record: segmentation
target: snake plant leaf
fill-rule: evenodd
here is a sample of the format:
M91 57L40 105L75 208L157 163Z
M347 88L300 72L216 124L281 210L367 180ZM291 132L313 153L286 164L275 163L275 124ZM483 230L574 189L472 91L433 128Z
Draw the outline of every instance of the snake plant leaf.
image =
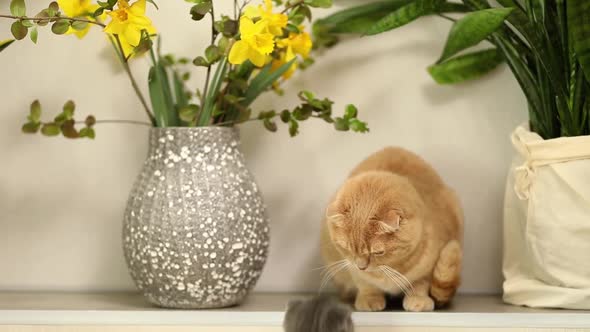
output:
M450 59L442 63L433 65L428 68L429 73L438 84L453 84L476 79L490 72L503 62L503 58L500 52L494 48L461 55Z
M487 9L474 12L468 14L461 19L454 23L447 39L443 53L437 63L440 63L459 53L459 52L475 45L487 38L503 25L504 21L512 12L515 8L495 8L491 9Z
M293 65L297 58L293 58L292 60L282 65L276 69L272 71L270 70L271 65L270 64L264 67L256 76L251 82L246 91L244 100L242 104L244 106L249 106L260 94L266 90L286 72Z
M391 12L414 1L415 0L389 0L361 5L342 10L326 17L318 20L314 23L313 30L316 35L321 32L328 33L365 33L369 27L375 24L375 22L381 19Z
M367 35L374 35L400 27L411 22L420 17L434 13L441 4L444 3L444 0L417 0L403 6L379 20L364 32Z
M342 10L326 17L318 20L314 24L313 31L316 36L322 33L331 33L335 34L344 33L348 33L365 34L375 23L394 11L415 1L416 0L390 0L378 2L370 3ZM449 3L445 2L440 5L438 12L445 13L462 13L469 10L465 5L458 3Z
M585 74L586 80L590 81L590 1L570 0L567 3L567 23L571 36L574 50L575 50L578 60Z
M15 41L14 39L10 39L8 40L0 41L0 52L1 52L5 49Z

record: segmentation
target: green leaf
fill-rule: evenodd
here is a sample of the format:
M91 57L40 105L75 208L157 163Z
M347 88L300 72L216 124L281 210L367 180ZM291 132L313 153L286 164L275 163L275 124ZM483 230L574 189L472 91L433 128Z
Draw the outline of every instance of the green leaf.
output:
M85 125L88 127L93 127L95 125L96 121L95 117L91 115L89 115L85 120Z
M185 89L183 81L179 75L175 70L173 73L173 78L174 90L176 109L180 109L186 106L187 106L188 102L185 91Z
M297 59L296 57L290 61L284 64L275 70L271 72L271 64L265 66L251 82L247 89L245 93L245 98L243 104L245 106L249 106L261 93L267 89L287 71Z
M10 4L10 11L13 16L19 16L17 17L25 16L26 14L26 6L24 0L12 0Z
M30 134L38 132L41 125L39 122L28 122L23 125L21 129L23 133L30 133Z
M78 132L75 128L75 121L71 119L66 121L61 125L61 131L64 137L74 139L79 137L79 133Z
M306 90L299 92L299 96L302 100L309 101L313 100L315 97L315 95L311 92Z
M206 126L210 124L211 120L211 115L213 111L213 107L217 98L221 85L225 77L226 72L228 68L228 62L225 56L218 64L214 75L209 86L209 89L205 97L205 101L204 106L197 123L198 126Z
M76 108L75 104L72 100L68 100L63 106L63 112L66 117L67 121L68 120L72 119Z
M374 35L397 28L409 23L422 16L434 13L439 5L444 1L442 0L417 0L398 9L379 20L364 33L367 35Z
M503 60L502 54L496 49L486 49L488 50L479 51L452 58L442 63L433 65L428 68L429 73L438 84L451 84L458 83L478 78L496 68Z
M299 131L299 123L293 119L291 119L291 120L289 123L289 133L291 137L294 137L298 135Z
M193 64L196 66L200 66L207 67L209 66L209 62L203 57L202 56L198 56L193 60Z
M10 39L8 40L0 41L0 52L1 52L14 42L15 40Z
M30 37L32 42L36 44L38 39L38 31L37 27L34 27L31 31Z
M51 17L55 16L59 11L59 5L56 1L52 1L49 5L47 9L47 14Z
M151 3L155 8L159 10L159 8L157 4L156 4L154 0L147 0L147 2Z
M176 121L174 114L174 105L172 99L170 88L166 71L163 65L159 61L155 65L150 68L148 79L148 84L152 106L156 121L157 127L165 127L174 126Z
M199 112L200 109L198 105L192 104L184 107L180 109L179 114L179 118L183 121L187 123L191 124L195 121L196 117Z
M369 132L369 127L368 129L367 123L361 121L357 119L351 119L349 122L349 128L354 132L366 133Z
M41 105L39 101L37 100L31 103L30 110L29 120L32 122L36 122L36 123L40 121L42 111L41 110Z
M56 124L52 123L47 123L49 124L44 124L41 129L41 133L46 136L56 136L60 134L62 132L61 131L60 127Z
M78 31L83 30L88 27L88 22L80 21L73 21L71 24L71 26L73 29Z
M80 130L79 135L80 138L84 138L85 137L91 139L95 139L95 133L94 129L89 127L85 127Z
M213 63L217 61L221 58L221 53L219 48L215 45L211 45L206 48L205 53L206 58L209 63Z
M332 0L304 0L304 2L305 4L311 6L309 7L322 8L330 8L332 5Z
M15 39L20 40L24 39L28 33L28 29L19 21L15 21L11 26L11 32Z
M265 128L270 131L272 132L276 132L278 128L275 122L269 119L264 119L263 123Z
M514 8L495 8L491 9L487 9L474 12L468 14L458 21L454 23L447 39L443 54L437 62L439 63L468 48L477 44L487 38L499 28L503 25L504 21L512 12Z
M336 130L341 131L348 131L350 127L349 126L349 121L345 119L339 117L334 119L334 126Z
M584 72L587 81L590 81L590 1L576 0L567 0L567 25L570 32L572 44L579 62Z
M197 21L202 19L205 15L211 11L212 7L212 2L208 1L194 5L191 9L190 12L192 19Z
M23 20L22 19L21 24L24 26L28 28L32 28L34 25L32 21L28 20Z
M280 114L280 118L283 123L288 123L290 120L291 119L291 115L289 111L287 110L283 110Z
M355 105L350 104L346 106L345 111L344 117L345 119L349 119L356 118L358 114L358 110Z
M316 21L313 26L313 32L316 37L326 33L365 33L370 26L391 12L414 1L415 0L392 0L365 4L342 10L326 17Z
M52 25L51 29L54 34L61 35L66 33L69 29L70 25L69 21L65 20L62 19L57 21Z

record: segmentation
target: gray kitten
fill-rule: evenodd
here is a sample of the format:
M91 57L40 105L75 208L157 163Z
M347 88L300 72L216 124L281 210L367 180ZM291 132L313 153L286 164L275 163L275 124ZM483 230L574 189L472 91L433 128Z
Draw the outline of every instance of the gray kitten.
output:
M350 307L331 297L321 296L306 300L296 300L289 303L283 324L285 332L354 332L354 327L351 317L351 311Z

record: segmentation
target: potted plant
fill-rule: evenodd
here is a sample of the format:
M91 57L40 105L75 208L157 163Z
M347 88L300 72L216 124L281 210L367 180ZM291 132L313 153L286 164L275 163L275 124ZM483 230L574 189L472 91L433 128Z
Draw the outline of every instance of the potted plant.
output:
M590 153L590 25L590 2L581 0L496 0L465 0L458 2L439 0L388 0L362 5L337 12L316 22L313 29L316 45L331 46L338 42L339 35L346 34L374 35L398 28L423 16L434 15L453 23L441 56L428 70L435 81L441 84L460 83L480 77L504 62L509 66L528 101L529 123L514 130L512 138L516 151L515 162L509 175L505 199L504 228L504 300L509 303L537 307L550 307L590 309ZM469 49L483 42L490 47L473 51Z
M35 15L28 17L24 0L11 0L9 13L0 16L13 20L11 31L15 39L22 40L28 35L33 42L37 43L37 29L48 26L55 35L72 34L83 38L92 26L101 28L105 32L141 103L147 122L139 122L150 127L148 155L130 195L124 218L123 240L125 257L133 280L149 301L161 306L180 308L207 308L228 306L240 303L259 277L267 257L269 228L262 197L241 153L236 125L249 121L261 121L265 128L273 132L277 130L276 118L288 125L290 136L298 135L300 122L313 118L322 119L339 130L368 131L366 124L358 119L356 107L348 105L343 116L333 117L331 100L318 98L308 91L300 92L301 104L290 110L252 112L252 104L262 93L273 90L279 93L281 84L297 70L310 65L311 39L302 24L311 17L311 7L329 7L332 1L320 0L275 1L282 9L274 8L270 0L246 6L247 1L234 1L233 16L217 15L212 0L188 0L187 17L210 24L205 27L211 34L210 46L192 60L162 54L156 29L146 14L148 2L157 7L153 0L111 0L94 2L90 0L57 0ZM102 120L90 115L82 121L76 121L74 102L68 101L53 120L42 121L41 103L34 101L22 130L26 133L40 133L46 136L62 135L68 138L95 138L95 124L112 122L137 122L122 120ZM147 53L152 63L148 80L150 104L142 93L128 63ZM203 68L206 79L203 87L195 92L187 87L191 64ZM0 42L0 51L4 51L14 40Z

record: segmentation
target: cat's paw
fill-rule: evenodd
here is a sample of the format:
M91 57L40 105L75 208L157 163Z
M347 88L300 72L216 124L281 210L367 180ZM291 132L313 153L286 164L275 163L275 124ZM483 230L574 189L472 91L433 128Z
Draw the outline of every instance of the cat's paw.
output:
M425 312L434 310L434 301L430 297L426 296L406 296L403 300L403 307L406 311L417 312Z
M383 294L373 294L369 295L359 294L356 299L355 304L355 309L358 311L381 311L385 309L386 305L386 300Z

